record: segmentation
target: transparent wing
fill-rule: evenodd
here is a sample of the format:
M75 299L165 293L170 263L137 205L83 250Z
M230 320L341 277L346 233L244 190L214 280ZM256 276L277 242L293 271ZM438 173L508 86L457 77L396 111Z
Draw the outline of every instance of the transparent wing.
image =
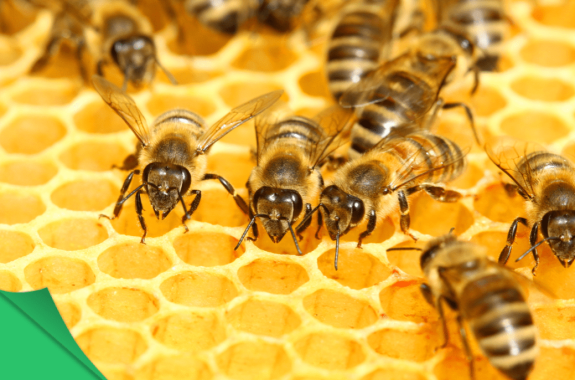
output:
M457 152L451 149L444 149L446 143L438 144L433 144L437 141L431 133L424 133L420 132L408 136L389 139L384 139L372 149L377 149L383 152L391 152L397 157L403 157L403 163L401 167L395 171L394 178L390 183L389 187L393 190L400 188L419 178L424 177L433 172L441 170L448 170L451 165L462 165L465 157L471 148L459 149ZM427 142L421 150L414 150L412 139L418 140L418 136L422 136ZM423 141L419 138L419 142Z
M258 97L233 109L226 115L218 121L200 137L197 148L197 152L205 153L213 144L237 127L261 113L277 101L283 93L283 90L277 90Z
M133 99L118 87L99 75L92 75L92 82L96 90L107 104L125 121L132 131L144 146L149 145L150 137L148 125Z
M526 157L535 152L547 150L538 144L527 142L520 142L506 138L493 145L485 145L485 151L490 159L518 188L521 195L530 199L534 198L534 191L533 187L535 180L533 169Z
M412 52L408 52L386 63L369 74L359 82L351 86L340 98L340 105L347 108L354 107L360 107L388 100L411 111L413 119L423 117L437 100L439 92L447 76L453 69L456 61L450 57L431 58Z
M312 153L311 160L312 168L320 164L335 150L344 143L349 136L350 132L355 120L354 113L352 110L342 108L338 106L333 106L319 113L314 119L323 130L324 136L318 143Z
M275 107L279 105L277 103L273 107L273 111L264 113L259 115L255 118L255 125L257 148L257 159L258 165L262 155L265 151L266 141L268 138L268 134L271 130L271 127L278 123L281 119L280 113L288 112L288 108L285 104L281 104L282 107Z

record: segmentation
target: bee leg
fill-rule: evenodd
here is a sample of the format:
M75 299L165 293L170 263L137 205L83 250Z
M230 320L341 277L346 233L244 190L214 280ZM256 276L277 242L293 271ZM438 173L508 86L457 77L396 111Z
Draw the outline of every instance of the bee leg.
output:
M376 219L377 221L375 210L372 209L369 214L368 224L367 225L367 229L359 235L358 241L357 248L362 248L361 245L362 245L362 241L372 233L375 228L376 224Z
M462 316L458 314L457 320L459 331L468 363L469 363L470 377L473 380L475 379L474 363L473 356L469 343L466 330L465 330Z
M142 236L141 239L141 243L145 245L145 238L147 234L147 230L144 218L142 214L143 208L141 200L141 190L137 190L139 191L136 194L136 210L141 227L144 231Z
M442 202L447 202L449 203L458 201L462 196L462 194L456 191L452 190L447 190L444 188L436 186L424 185L420 187L435 200Z
M195 195L195 197L191 204L190 203L190 208L183 218L190 219L193 213L195 212L198 207L201 200L201 191L199 190L192 190L190 193Z
M144 186L143 184L137 188L128 195L129 196L124 197L124 195L128 189L130 185L133 178L134 174L139 175L141 171L135 170L130 173L126 178L122 187L120 191L120 194L115 206L112 217L102 214L99 215L99 217L104 217L110 220L112 220L118 217L121 211L124 202L130 198L134 194Z
M517 186L512 184L507 183L503 183L503 186L506 192L509 197L514 197L517 193Z
M129 154L124 160L121 167L114 164L111 169L117 169L125 171L127 170L131 170L137 167L138 163L137 156L134 154Z
M320 239L319 234L320 230L321 230L323 222L323 217L321 211L322 210L318 211L318 227L315 234L315 238L319 240Z
M296 232L298 240L302 240L304 236L300 235L310 226L312 219L311 217L307 219L307 220L303 225L299 225L296 229ZM306 206L306 212L304 216L304 218L309 215L312 211L312 209L311 204L307 203Z
M47 44L43 53L36 61L30 70L31 73L37 72L44 68L49 61L51 57L55 55L62 41L62 37L58 36L50 39L50 40Z
M530 241L531 247L535 245L537 241L538 233L540 222L536 222L533 226L531 230L530 237ZM534 277L539 264L539 257L536 249L535 248L532 252L535 261L535 265L532 269L532 273Z
M81 75L83 79L86 83L89 83L89 79L87 71L83 61L83 55L86 47L84 39L80 39L77 43L76 55L77 57L79 70Z
M249 209L243 198L238 194L236 192L233 186L224 178L216 174L205 174L202 180L217 179L219 180L223 187L227 190L229 194L233 196L234 200L240 209L247 215L249 214Z
M108 63L103 59L99 60L97 63L96 71L97 69L97 74L101 76L104 76L103 71L103 67Z
M510 227L507 238L507 245L503 249L500 255L498 260L499 264L504 265L506 264L510 256L512 249L512 245L514 242L517 230L518 223L522 223L523 225L528 226L528 222L525 218L519 217L514 220Z
M476 129L473 115L471 110L467 104L460 102L455 102L453 103L446 103L442 105L443 110L444 109L449 109L457 107L462 107L464 110L468 119L477 144L480 146L482 145L478 134Z
M409 207L406 194L402 189L398 193L399 204L400 208L400 225L401 231L405 234L409 236L415 241L418 240L409 232L410 222Z
M441 302L444 298L441 296L436 300L428 284L422 283L420 286L420 290L425 300L433 307L438 311L439 316L442 323L442 327L444 340L440 346L435 349L437 350L442 349L446 347L449 341L449 332L446 324L446 320L444 316L443 303Z

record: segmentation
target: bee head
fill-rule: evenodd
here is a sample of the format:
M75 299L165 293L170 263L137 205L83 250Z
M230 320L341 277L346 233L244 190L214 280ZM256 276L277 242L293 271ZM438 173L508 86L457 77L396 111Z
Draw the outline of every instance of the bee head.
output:
M154 75L155 54L156 54L154 42L149 37L139 35L117 40L113 44L111 48L111 55L114 61L133 84L138 87L142 85L143 82L152 80Z
M423 248L422 253L420 257L420 265L421 269L425 272L426 268L429 266L433 259L437 256L440 251L448 245L453 243L457 241L456 236L450 232L449 234L433 239L427 243L427 245Z
M547 241L555 255L566 269L572 264L575 258L575 210L557 210L549 212L542 218L541 225L542 233L545 238L552 238Z
M264 227L272 241L279 243L289 228L289 224L293 222L301 213L303 206L302 198L298 192L293 190L275 188L264 186L256 191L253 197L253 204L257 215L265 215L268 217L262 219Z
M152 163L145 168L143 174L143 182L147 185L146 188L150 202L158 219L164 219L180 200L187 192L191 183L191 178L187 169L177 165L158 163Z
M362 200L354 196L347 194L335 185L331 185L324 189L321 194L320 201L324 218L324 223L332 240L336 240L341 235L345 234L349 229L354 227L361 222L365 214L365 208Z

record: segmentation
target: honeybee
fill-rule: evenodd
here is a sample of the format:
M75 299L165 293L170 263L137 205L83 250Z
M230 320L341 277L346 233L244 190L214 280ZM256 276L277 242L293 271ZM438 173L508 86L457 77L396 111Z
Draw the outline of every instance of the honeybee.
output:
M534 144L521 143L510 149L504 149L496 154L491 148L487 149L489 157L497 167L507 175L512 182L505 185L510 192L516 191L525 201L526 213L527 217L517 217L510 226L506 244L499 257L500 264L505 264L509 259L519 223L531 228L530 239L531 248L515 261L519 261L531 252L535 261L535 265L532 270L534 276L539 263L539 257L536 248L544 242L548 243L553 253L565 268L569 268L575 259L575 164L563 156L551 153ZM545 239L537 243L539 229Z
M345 90L353 84L358 82L371 71L378 67L381 58L386 58L389 53L392 36L393 27L399 0L386 0L372 1L366 0L351 5L345 9L342 17L336 26L329 41L326 68L329 88L335 100L339 99Z
M475 46L477 46L483 53L476 63L477 67L484 71L492 71L496 70L504 42L509 34L509 20L505 13L504 4L503 0L436 0L440 21L444 25L448 26L468 36Z
M323 186L323 181L319 167L330 153L340 145L342 133L347 127L352 126L349 122L352 112L346 111L338 107L332 107L318 115L314 120L300 116L292 116L277 122L271 122L260 117L256 119L257 151L257 166L253 169L246 186L249 192L250 201L249 214L251 219L236 248L241 244L249 229L253 227L254 241L259 236L255 219L260 217L264 228L273 242L278 243L289 230L292 235L297 251L301 254L297 239L292 226L300 217L305 208L306 215L312 212L311 204L315 202ZM311 221L311 217L306 224L298 228L298 235L306 229Z
M530 311L520 287L512 272L491 261L486 254L487 248L473 243L458 241L454 235L449 234L430 241L423 250L420 260L420 265L429 284L422 284L421 289L426 300L438 310L443 325L444 339L444 346L448 343L449 337L443 310L443 301L453 310L458 312L457 319L465 353L470 364L471 378L474 378L473 357L464 325L466 321L482 352L493 366L511 379L527 379L539 352L536 340L537 331Z
M282 33L289 32L295 28L297 21L297 17L301 15L310 0L263 0L257 14L259 21L271 27L275 30Z
M140 142L137 152L137 170L132 171L127 177L123 185L112 216L101 215L111 220L116 218L120 213L123 203L132 196L136 195L136 209L143 232L141 242L145 244L145 238L147 231L142 212L141 192L147 193L156 216L160 220L164 219L177 204L181 203L185 212L182 221L186 230L185 221L189 219L199 205L201 198L201 191L193 188L201 180L218 179L226 190L231 194L241 210L248 214L248 207L229 182L217 174L206 174L207 162L206 154L212 145L235 128L264 111L280 98L283 92L279 90L261 96L235 108L209 128L205 130L205 124L201 117L190 111L179 109L169 111L159 116L150 128L132 98L119 88L102 77L94 75L92 80L95 88L102 98L127 124ZM130 185L134 175L142 175L142 183L128 195L124 196ZM193 194L195 198L187 210L183 197Z
M185 6L188 12L197 17L200 22L206 26L221 33L232 35L237 33L240 28L247 20L256 15L262 0L186 0Z
M382 139L378 144L358 158L345 164L335 172L333 183L322 191L319 204L308 216L320 208L318 215L320 225L324 222L331 239L336 241L335 269L337 265L340 237L364 222L368 222L366 229L359 236L357 247L361 248L362 241L372 233L378 222L396 210L398 205L400 210L400 228L405 234L409 234L410 219L408 197L418 191L423 190L436 200L443 202L455 202L461 198L461 193L443 188L442 183L448 182L459 176L465 168L464 152L452 141L429 133L420 132L401 137ZM300 226L308 221L304 218ZM397 196L398 203L391 195Z
M83 63L83 57L86 47L86 37L84 32L87 25L89 25L91 16L91 9L88 3L83 0L77 0L73 1L69 0L56 1L44 0L34 0L32 3L39 6L48 8L55 13L54 19L51 27L50 36L42 54L33 65L30 72L34 73L43 69L48 63L52 56L56 54L60 46L64 42L68 42L75 46L77 59L81 76L87 83L88 79L88 74Z
M155 75L156 65L162 70L173 84L177 84L175 79L160 63L157 57L155 44L152 35L152 28L143 15L135 7L123 2L106 1L96 6L94 10L93 24L100 32L100 58L97 64L97 73L102 77L104 65L113 62L124 75L123 89L125 92L128 81L137 87L141 87L144 82L148 83L152 81Z

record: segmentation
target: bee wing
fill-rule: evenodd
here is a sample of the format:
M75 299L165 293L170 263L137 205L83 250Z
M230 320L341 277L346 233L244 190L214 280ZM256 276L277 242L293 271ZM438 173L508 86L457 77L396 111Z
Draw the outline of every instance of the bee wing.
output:
M92 75L92 82L96 90L107 104L125 121L132 131L144 146L148 145L150 141L150 136L148 124L133 99L118 87L99 75Z
M355 120L354 113L352 110L342 108L338 106L333 106L321 112L314 119L321 127L325 135L318 143L313 150L310 161L313 168L320 164L349 137L349 133Z
M202 154L206 152L213 144L237 127L261 113L277 101L283 93L283 90L278 90L263 95L239 106L233 109L216 123L200 137L196 151Z
M507 139L503 139L500 143L493 145L485 145L485 151L490 159L502 172L506 174L509 178L518 188L524 197L531 199L535 196L533 187L534 181L533 169L528 162L523 162L525 157L531 153L538 151L546 151L546 149L535 143L513 141L513 144Z
M281 119L278 114L280 112L268 112L259 115L255 119L255 125L257 148L257 159L258 165L261 157L265 150L266 142L271 127L278 123ZM278 102L271 108L275 109L272 111L277 111ZM283 108L282 111L286 111Z
M421 177L435 171L443 169L458 163L465 158L470 149L469 147L464 149L460 149L458 153L454 154L452 150L439 150L443 152L437 156L436 150L430 148L424 151L417 152L405 159L402 167L394 173L394 178L390 183L389 187L393 190L400 188ZM405 147L404 144L413 144L408 141L409 135L408 136L389 139L384 139L372 149L379 149L383 151L396 151L398 156L403 156ZM424 133L419 132L420 135Z

